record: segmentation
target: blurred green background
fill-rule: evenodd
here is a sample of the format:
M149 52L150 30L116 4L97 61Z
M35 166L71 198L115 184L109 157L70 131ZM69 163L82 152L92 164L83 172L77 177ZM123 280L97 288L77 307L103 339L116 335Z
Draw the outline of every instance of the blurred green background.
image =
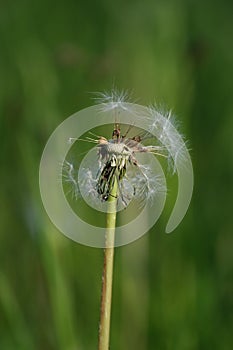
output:
M181 129L189 139L195 175L195 188L191 205L184 220L172 235L165 235L164 230L169 213L165 212L154 228L144 237L128 246L116 249L112 316L111 349L206 350L229 350L233 348L232 334L233 316L233 236L232 204L233 190L233 51L232 47L233 29L233 4L231 0L213 1L159 0L95 1L82 0L52 1L12 1L0 0L0 131L1 135L0 162L1 199L0 207L0 350L62 349L67 350L97 349L99 310L103 252L99 249L82 246L69 240L57 231L47 216L41 202L38 185L38 170L40 158L47 139L60 122L78 110L93 104L89 92L111 89L113 82L120 89L131 89L140 104L147 104L156 101L172 108L182 125ZM176 188L171 188L170 193L176 193Z

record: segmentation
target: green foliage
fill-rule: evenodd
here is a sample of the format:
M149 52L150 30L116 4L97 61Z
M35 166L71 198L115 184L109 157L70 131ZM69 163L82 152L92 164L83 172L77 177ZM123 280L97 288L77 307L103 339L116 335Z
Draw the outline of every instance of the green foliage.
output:
M229 350L233 347L231 329L232 324L233 284L232 236L233 154L232 136L233 120L232 78L233 74L232 27L232 1L215 2L208 0L203 2L179 0L99 2L77 1L32 1L23 0L18 2L0 1L0 38L1 44L0 67L0 137L1 141L0 160L1 199L0 206L0 350L18 349L27 350L39 349L88 350L97 348L102 260L102 250L81 246L63 237L50 223L42 206L38 185L38 166L45 142L59 123L74 112L93 104L89 92L110 89L114 82L119 88L133 90L135 97L140 97L139 103L164 102L176 112L189 139L195 174L195 190L190 209L182 223L172 235L163 234L169 207L152 231L132 245L116 249L111 340L111 349L212 350ZM175 189L171 188L168 200L173 201Z

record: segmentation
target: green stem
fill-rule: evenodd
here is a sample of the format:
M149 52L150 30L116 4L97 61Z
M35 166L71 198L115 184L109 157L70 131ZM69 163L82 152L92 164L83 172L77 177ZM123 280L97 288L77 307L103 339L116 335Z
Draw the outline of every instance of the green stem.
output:
M102 281L101 309L100 310L99 336L98 350L108 350L109 348L110 329L111 307L112 291L113 271L114 249L115 234L116 214L117 197L118 191L118 187L116 179L115 179L113 188L108 200L108 209L106 219L106 229L105 244L106 248L104 250L104 261Z

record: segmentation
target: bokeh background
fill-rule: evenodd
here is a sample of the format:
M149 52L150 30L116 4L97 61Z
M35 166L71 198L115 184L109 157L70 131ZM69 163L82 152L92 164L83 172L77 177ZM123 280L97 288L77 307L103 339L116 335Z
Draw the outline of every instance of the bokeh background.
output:
M193 198L189 211L181 224L171 236L163 233L169 213L168 209L153 229L144 237L128 246L116 249L112 316L111 349L206 350L229 350L233 348L232 334L233 316L233 236L232 204L233 192L233 52L232 46L233 28L233 1L140 0L114 1L100 0L12 1L0 0L0 174L1 190L0 215L0 350L32 350L36 349L85 350L97 349L100 292L103 256L103 250L82 246L71 241L58 232L47 217L41 202L38 185L38 170L41 154L48 138L57 125L74 112L93 104L90 92L108 90L115 84L119 89L129 89L141 105L157 101L173 109L181 123L181 129L189 140L195 175L195 185ZM170 192L176 192L175 186Z

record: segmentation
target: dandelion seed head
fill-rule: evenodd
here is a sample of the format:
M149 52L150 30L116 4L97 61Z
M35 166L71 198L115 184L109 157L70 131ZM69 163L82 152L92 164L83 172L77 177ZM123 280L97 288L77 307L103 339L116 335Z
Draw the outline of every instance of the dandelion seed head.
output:
M145 146L140 143L142 136L136 136L129 138L120 135L120 129L114 129L113 138L108 140L102 136L95 142L97 146L92 149L97 151L90 156L91 157L82 167L80 166L77 180L77 174L72 163L66 162L66 180L71 184L76 198L80 195L96 208L102 206L101 202L106 201L109 196L111 181L111 174L116 174L119 190L118 207L126 206L134 199L143 205L148 200L152 201L156 195L161 190L157 176L151 170L150 166L142 165L135 159L135 154L140 153L147 153L162 154L164 149L160 146Z
M106 202L111 194L114 181L118 182L118 198L117 202L118 210L127 207L130 202L134 199L138 203L140 208L148 202L152 204L161 193L166 193L165 177L161 175L162 171L157 168L139 161L136 155L149 153L157 157L163 156L167 159L168 167L171 172L175 173L179 165L186 160L186 148L181 134L177 132L175 121L172 111L167 111L156 106L151 106L145 109L140 116L136 110L130 109L130 114L136 118L145 118L150 131L140 133L130 137L133 125L130 124L123 134L117 119L119 110L128 110L131 104L126 102L129 98L129 94L124 91L120 91L113 89L109 92L98 93L95 99L99 104L101 111L112 111L115 118L114 128L112 134L112 138L96 135L90 131L91 136L80 140L93 143L95 146L90 150L95 150L88 162L81 163L78 172L72 163L67 162L65 169L65 181L71 185L72 189L72 194L74 198L82 197L91 206L95 209L105 212L107 207ZM70 138L68 142L73 143L76 138ZM151 144L146 145L151 138ZM117 107L117 113L114 112Z

